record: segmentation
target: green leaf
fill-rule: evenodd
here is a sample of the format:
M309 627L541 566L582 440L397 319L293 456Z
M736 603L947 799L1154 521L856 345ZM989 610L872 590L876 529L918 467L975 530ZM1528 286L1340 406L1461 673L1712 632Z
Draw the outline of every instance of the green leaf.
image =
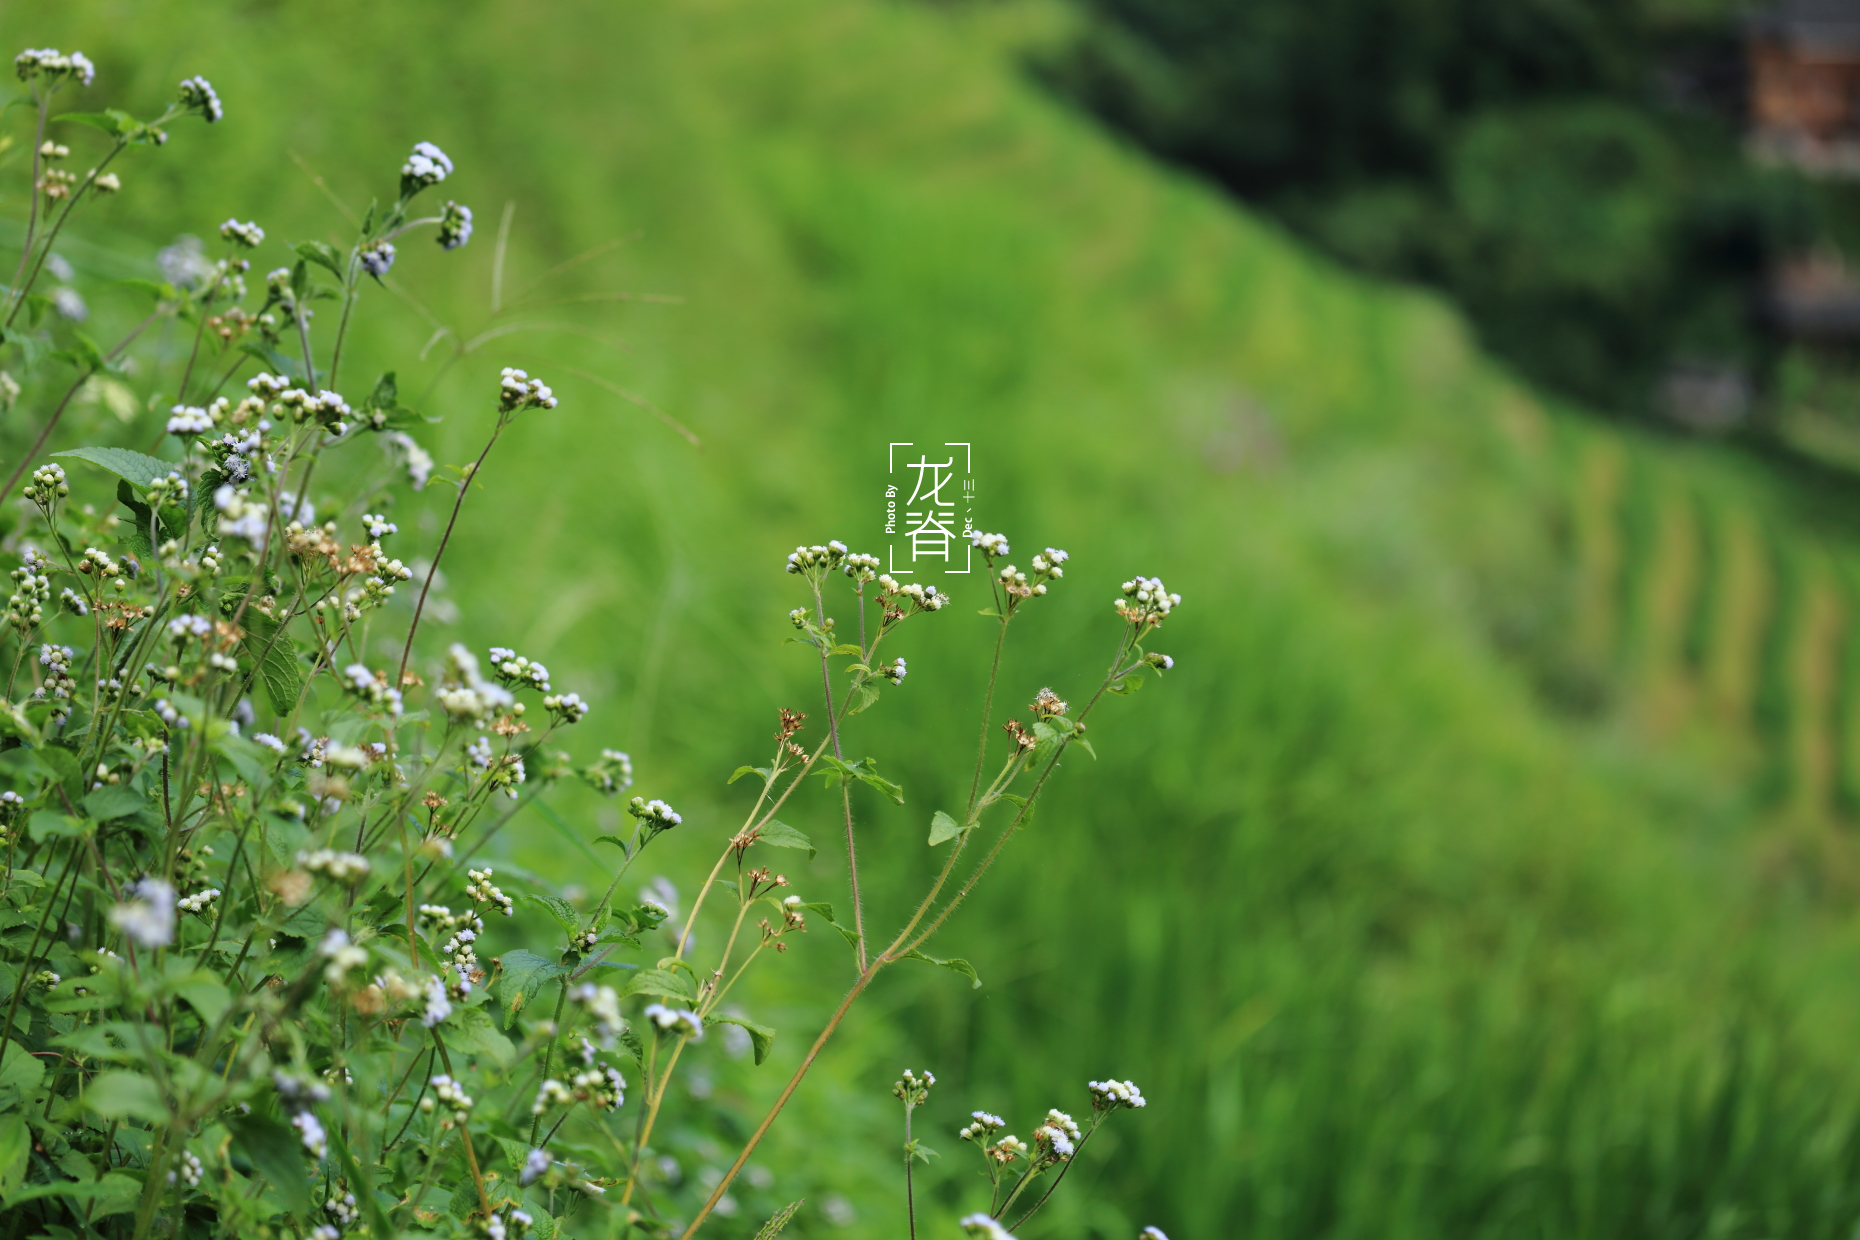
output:
M955 819L943 811L937 810L933 816L928 842L930 846L934 847L957 837L961 834L962 829Z
M830 652L832 656L855 655L863 655L863 649L858 645L842 643L834 647Z
M639 994L646 994L675 1000L687 1004L694 1001L694 991L689 980L677 973L655 968L641 970L632 977L623 991L623 997Z
M73 777L77 770L77 756L69 749L57 744L51 744L36 750L34 756L36 760L50 770L57 781L64 782Z
M233 1149L268 1186L278 1192L288 1210L299 1213L308 1209L311 1203L311 1189L305 1166L304 1151L299 1134L288 1125L272 1119L256 1116L229 1116L226 1123L233 1136Z
M760 768L744 765L737 768L726 784L732 784L746 775L753 774L761 776L766 784L770 772L768 768Z
M363 410L392 409L398 405L398 393L396 373L390 370L381 375L368 397L364 401L362 406Z
M1131 673L1106 687L1109 692L1120 695L1128 695L1136 692L1142 687L1143 678L1140 674Z
M0 731L16 735L27 745L36 748L43 744L43 738L23 709L9 701L0 699Z
M525 1208L532 1218L532 1222L526 1234L528 1240L561 1240L557 1220L548 1212L549 1194L537 1192L543 1186L537 1185L526 1191Z
M613 943L623 944L633 948L641 947L641 941L636 935L625 929L618 924L614 924L605 928L596 940L597 945Z
M28 1158L31 1142L30 1134L23 1116L14 1113L0 1116L0 1200L7 1200L22 1180L28 1169Z
M30 824L31 835L38 840L60 837L81 835L89 826L85 820L73 818L47 810L39 810L33 814Z
M876 685L868 683L859 686L854 690L852 700L846 711L848 716L860 713L868 708L878 700L880 692Z
M131 278L115 281L120 286L145 293L155 298L159 302L177 302L182 300L182 294L170 283L139 278Z
M154 545L150 535L151 528L156 519L151 507L137 496L134 486L127 479L119 479L116 492L118 500L131 515L126 524L127 532L122 541L138 556L151 559L154 554Z
M134 1210L142 1188L141 1182L126 1174L113 1172L95 1181L68 1180L28 1186L8 1196L7 1207L14 1207L34 1199L52 1196L67 1197L87 1203L86 1214L93 1220Z
M902 787L877 775L874 769L877 764L875 759L868 758L863 761L866 769L857 776L861 781L879 792L898 805L903 805L905 800Z
M594 842L611 844L620 848L624 855L630 855L628 841L621 837L610 835L603 835L595 838Z
M45 1067L43 1062L20 1047L10 1047L4 1064L0 1064L0 1089L12 1089L22 1096L29 1095L39 1087L45 1075ZM0 1157L0 1166L5 1166L5 1160Z
M508 1067L515 1059L515 1049L507 1037L498 1031L484 1006L456 1009L444 1024L445 1040L450 1050L486 1056L501 1068Z
M565 971L561 965L526 950L518 949L501 954L502 974L498 986L506 1027L535 996L546 982L562 975Z
M86 447L55 453L54 457L67 457L79 459L103 468L143 490L159 479L178 469L178 465L130 449L103 447Z
M173 992L188 1003L209 1026L218 1021L232 1003L232 996L222 981L213 973L199 969L169 983Z
M253 607L247 607L240 623L245 632L240 647L247 660L257 666L258 677L265 687L267 699L275 712L282 716L294 711L304 684L304 671L298 659L298 649L293 640L279 631L279 624ZM237 612L245 593L241 592L222 595L221 608L229 617Z
M970 979L973 988L981 988L981 982L975 969L966 959L958 958L941 959L930 956L918 950L913 950L905 953L905 958L921 960L956 972Z
M268 349L253 341L248 340L241 343L240 351L260 361L270 370L280 376L294 380L301 380L303 376L302 363L296 359L272 349Z
M519 897L526 902L542 906L567 931L572 933L580 929L582 917L572 904L560 897L539 895L528 895Z
M822 775L828 788L844 785L855 779L876 789L896 804L904 804L903 790L900 786L884 779L876 773L877 760L869 757L862 759L858 762L849 764L829 754L822 753L818 761L818 773Z
M55 351L52 356L87 371L94 372L106 369L107 364L100 346L90 337L82 333L73 332L71 346Z
M49 118L55 122L70 122L88 126L118 137L136 127L137 123L131 115L120 110L112 109L99 112L65 112Z
M155 1082L149 1077L129 1071L112 1070L96 1076L83 1091L82 1100L86 1106L105 1118L114 1119L132 1118L152 1123L162 1123L168 1119L168 1109Z
M772 819L759 826L756 842L782 848L808 851L811 860L816 854L816 850L809 839L800 831L777 820Z
M728 1024L737 1026L747 1031L752 1041L754 1062L758 1067L765 1061L770 1051L776 1031L772 1028L758 1023L745 1017L726 1015L711 1015L705 1019L706 1026L718 1024Z
M666 920L667 914L666 910L656 905L639 904L622 914L615 915L626 917L638 931L649 931L656 928Z
M328 243L319 241L305 241L292 245L292 250L301 258L326 268L340 280L345 279L338 251Z
M228 476L218 469L209 469L204 472L193 489L193 509L196 516L215 507L217 493L220 487L226 483ZM211 527L203 526L203 530L210 532Z
M147 807L147 799L133 788L120 785L113 785L92 790L83 799L81 803L87 815L96 821L103 822L131 816Z

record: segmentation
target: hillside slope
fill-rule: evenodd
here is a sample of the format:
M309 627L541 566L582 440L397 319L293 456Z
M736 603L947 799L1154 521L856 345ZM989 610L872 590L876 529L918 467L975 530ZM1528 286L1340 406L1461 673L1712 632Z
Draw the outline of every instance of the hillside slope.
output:
M1840 512L1796 503L1732 460L1611 434L1538 400L1477 357L1453 314L1428 298L1347 278L1204 187L1153 168L1025 85L990 29L928 9L855 0L704 0L676 6L126 4L88 1L0 20L15 44L82 45L101 66L97 103L147 107L188 71L212 76L231 112L223 126L176 136L189 160L140 159L89 240L118 256L248 216L280 238L332 235L330 203L295 159L358 207L421 138L450 150L480 233L458 256L410 250L394 273L420 305L378 297L364 315L357 374L456 323L455 340L512 329L420 379L446 460L476 449L497 367L525 364L555 382L563 408L506 441L462 525L474 557L448 565L465 619L438 637L521 646L598 703L581 743L631 748L647 792L679 803L706 854L736 800L722 776L760 753L775 706L811 703L806 666L780 643L793 594L778 565L794 542L874 537L883 446L892 439L976 441L986 525L1073 551L1072 574L1011 658L1010 694L1080 693L1111 637L1111 587L1134 572L1161 574L1189 600L1166 636L1180 670L1107 713L1094 732L1102 762L1077 766L949 942L989 983L974 995L939 973L883 987L826 1089L882 1095L902 1055L937 1068L938 1209L973 1207L973 1181L952 1130L966 1110L1080 1105L1084 1077L1135 1076L1154 1101L1041 1232L1126 1237L1148 1221L1183 1236L1846 1235L1860 1200L1854 931L1837 892L1841 772L1852 762L1841 597L1853 554ZM904 897L931 809L959 795L987 640L968 599L907 640L913 678L856 741L904 776L907 808L861 804L882 897ZM865 1141L850 1233L809 1212L801 1234L899 1235L897 1202L877 1189L893 1138L856 1110L832 1148ZM1635 572L1682 562L1660 539L1697 495L1728 515L1719 575ZM786 1013L780 1060L817 1016L771 988L756 999ZM578 372L603 376L689 425L703 448ZM490 315L496 231L513 203L500 315ZM569 879L539 823L521 859ZM843 976L833 945L817 940L802 968ZM1695 682L1731 704L1692 726ZM678 304L599 301L615 289L677 296ZM599 811L565 799L561 813L594 836ZM825 853L804 881L825 892L841 882ZM551 276L556 264L621 238L625 243Z

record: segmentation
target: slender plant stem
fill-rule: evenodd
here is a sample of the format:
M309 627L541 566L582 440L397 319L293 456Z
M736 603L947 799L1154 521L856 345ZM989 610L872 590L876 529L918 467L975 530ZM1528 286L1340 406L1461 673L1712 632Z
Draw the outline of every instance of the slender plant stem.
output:
M316 372L309 334L307 308L300 306L294 306L293 315L298 331L305 366L307 386L314 389L318 387Z
M916 1240L914 1201L913 1165L915 1160L915 1153L912 1147L912 1106L908 1101L905 1106L904 1124L905 1130L905 1172L907 1196L907 1217L910 1240Z
M867 963L867 958L854 826L850 801L850 785L842 770L840 783L846 838L851 896L854 918L856 969L863 974ZM843 763L844 759L830 676L830 647L823 638L820 647L822 685L828 716L829 734L835 757ZM817 584L815 593L819 621L824 631L826 621L821 593Z
M467 475L461 480L454 506L422 587L400 660L395 680L396 685L402 684L413 644L432 582L454 529L467 492L504 428L505 422L501 415L489 439Z
M42 165L41 153L50 101L50 93L39 98L32 158L29 215L19 262L11 286L8 290L9 300L23 300L25 290L21 284L33 246L38 218L40 194L39 187Z
M972 821L977 811L977 802L988 746L992 716L992 703L997 683L1009 617L1004 611L998 625L995 647L985 693L976 762L964 825Z
M868 986L886 961L881 958L871 964L861 973L805 1056L775 1102L754 1131L735 1161L718 1183L694 1219L681 1234L680 1240L689 1240L708 1217L783 1109L845 1017L852 1005Z
M562 1012L565 1006L568 990L568 980L565 976L560 984L558 999L552 1018L552 1025L559 1030ZM545 1053L541 1070L541 1079L547 1080L552 1063L556 1040L556 1036L551 1036ZM538 1114L533 1119L529 1142L534 1146L542 1117Z
M50 915L52 907L56 904L59 892L71 875L80 850L74 840L69 852L65 869L49 894L27 954L21 965L21 972L9 1004L4 1029L0 1029L0 1063L4 1063L4 1058L12 1043L14 1032L14 1022L22 995L32 973L32 966L36 961L36 950Z
M476 1188L483 1215L488 1218L492 1211L487 1189L475 1155L469 1124L462 1124L459 1130L466 1152L468 1165ZM447 1050L435 1029L431 1031L434 1046L445 1066L448 1075L455 1075Z

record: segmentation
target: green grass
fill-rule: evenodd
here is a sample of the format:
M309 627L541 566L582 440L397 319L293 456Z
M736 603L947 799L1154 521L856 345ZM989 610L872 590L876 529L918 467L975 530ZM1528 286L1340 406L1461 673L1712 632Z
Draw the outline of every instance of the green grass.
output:
M686 873L714 848L741 799L723 775L760 755L777 705L812 706L806 661L781 643L794 592L777 564L796 541L871 539L884 443L895 438L976 439L986 526L1073 550L1071 573L1010 650L1009 701L1047 685L1076 696L1109 650L1113 582L1158 572L1189 599L1160 642L1181 667L1093 725L1100 763L1077 763L944 947L976 961L985 989L930 970L884 982L782 1138L793 1167L769 1198L811 1197L791 1235L901 1235L887 1085L906 1062L938 1071L925 1139L945 1155L928 1176L942 1231L975 1192L954 1127L973 1106L1005 1113L1023 1133L1047 1105L1081 1108L1086 1077L1134 1076L1151 1096L1030 1235L1331 1237L1847 1236L1860 1203L1855 942L1836 824L1783 816L1793 586L1780 585L1755 640L1755 716L1654 741L1635 721L1632 659L1697 643L1700 668L1738 626L1698 601L1685 633L1651 633L1649 582L1667 487L1740 515L1790 583L1813 548L1853 561L1842 502L1788 491L1717 451L1612 435L1532 398L1474 354L1463 326L1433 300L1345 277L1198 185L1150 167L1025 85L1004 50L1042 18L832 0L637 5L179 5L166 0L0 15L14 44L82 45L101 66L98 102L148 108L184 73L206 72L227 100L229 120L138 159L74 257L93 269L237 214L283 238L334 235L333 209L293 153L352 205L386 188L412 140L437 140L461 168L449 190L478 209L478 239L457 256L409 245L395 274L443 322L484 327L502 203L513 202L507 302L559 262L623 237L626 242L546 281L534 302L621 289L680 295L683 304L540 303L496 321L541 323L418 376L445 460L475 451L497 367L517 363L550 377L563 405L509 437L467 509L452 590L467 618L431 636L518 645L598 703L579 743L631 748L646 792L677 802L693 829L666 845ZM961 585L961 607L906 631L912 679L856 739L907 784L906 809L860 803L878 906L894 915L923 870L928 815L961 795L987 633ZM822 1017L768 979L753 1006L783 1028L775 1063L758 1074L718 1067L721 1094L750 1112ZM350 388L427 340L421 313L382 295L364 310ZM1580 645L1585 516L1622 558L1598 567L1605 640ZM569 882L587 877L540 819L526 823L517 858ZM1579 465L1589 450L1624 454L1622 493L1590 512ZM836 943L816 935L784 969L829 991L847 972ZM602 374L694 428L703 449L573 371ZM812 1208L835 1186L859 1208L846 1231ZM565 798L560 811L589 838L611 810ZM824 852L802 890L838 897L842 874ZM795 824L830 838L832 805L815 799ZM396 510L403 524L435 521L432 494Z

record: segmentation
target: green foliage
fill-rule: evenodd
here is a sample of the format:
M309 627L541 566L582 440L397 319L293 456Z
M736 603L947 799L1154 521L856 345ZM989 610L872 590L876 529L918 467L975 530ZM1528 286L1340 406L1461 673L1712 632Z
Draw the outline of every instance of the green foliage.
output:
M1746 739L1733 706L1688 707L1685 745L1652 743L1634 723L1648 698L1627 655L1573 650L1583 518L1612 502L1586 485L1585 451L1622 443L1500 377L1466 345L1470 331L1429 299L1347 278L1201 187L1151 169L1024 88L997 52L1019 19L827 0L700 6L482 10L469 22L424 6L264 10L224 24L160 3L139 23L76 5L13 30L17 46L83 38L123 63L199 63L263 109L316 118L291 146L352 205L351 160L397 166L407 102L486 120L445 145L516 175L505 304L564 258L642 233L540 287L524 322L550 319L549 293L595 297L616 287L680 294L687 306L576 304L576 325L631 347L528 330L500 337L532 369L624 367L619 382L702 434L702 454L646 410L593 384L501 447L485 492L509 507L466 508L447 568L470 641L533 632L558 677L585 676L600 709L652 724L655 785L717 789L778 704L807 707L817 669L772 672L747 654L784 631L793 596L761 577L766 547L860 527L875 443L945 427L1002 472L988 512L1038 538L1064 530L1083 569L1193 563L1196 604L1169 645L1181 668L1127 703L1132 723L1092 728L1105 762L1080 765L947 951L973 960L990 984L976 993L938 969L889 973L899 1016L854 1023L848 1057L825 1056L770 1137L775 1201L744 1192L740 1231L805 1196L789 1232L891 1240L904 1232L893 1141L870 1162L875 1068L922 1060L952 1084L917 1120L940 1149L975 1105L1035 1118L1105 1071L1148 1073L1150 1133L1103 1164L1104 1187L1052 1205L1051 1233L1126 1238L1151 1220L1172 1235L1443 1235L1533 1227L1689 1238L1708 1228L1845 1236L1855 1010L1836 824L1745 796ZM233 199L285 237L324 235L328 199L279 163L272 126L228 124L198 143L202 174L110 206L121 232L154 240L211 230ZM869 745L918 806L964 807L970 783L911 762L922 733L973 729L978 681L955 626L923 633L906 713L873 710ZM1841 492L1800 481L1782 488L1714 449L1628 440L1733 524L1757 522L1851 562ZM768 1067L797 1060L847 984L847 948L830 932L785 962L834 998L816 1005L748 981L741 1002L783 1030ZM395 273L467 340L492 285L492 209L457 262L407 249ZM853 787L874 886L925 850L923 815ZM1096 595L1061 600L1021 689L1068 688ZM354 374L400 368L408 392L429 325L385 312L366 319ZM584 854L532 817L505 832L523 863L563 887L591 882ZM951 1155L920 1174L920 1205L942 1226L973 1206L976 1178ZM661 1138L686 1173L711 1164L722 1130L695 1111ZM421 408L459 410L496 373L479 352L452 368ZM154 244L70 250L82 274L149 274ZM430 50L379 75L340 40L362 21L386 44ZM441 461L470 460L482 438L459 417L431 432ZM771 1081L720 1058L717 1096L764 1098ZM507 50L549 35L551 73L511 77ZM444 521L450 491L434 485L389 515ZM838 811L836 790L789 816L816 836ZM1726 667L1737 667L1736 608L1712 621ZM591 836L605 804L590 793L561 812ZM1731 580L1758 618L1768 614L1762 575ZM514 583L532 576L566 584L538 608ZM825 849L804 894L844 880ZM831 1193L857 1206L845 1228L822 1217ZM495 204L508 192L501 174L470 191Z
M1735 14L1709 5L1687 13L1649 2L1483 4L1468 0L1419 7L1404 0L1276 0L1235 6L1215 0L1083 0L1077 39L1041 59L1042 74L1081 104L1159 154L1206 172L1352 265L1382 275L1437 285L1463 304L1487 346L1532 379L1601 408L1638 415L1650 411L1655 383L1674 362L1705 359L1767 374L1776 347L1750 320L1745 307L1751 282L1773 259L1808 242L1819 229L1813 199L1794 177L1749 169L1737 142L1741 100L1713 99L1718 111L1660 103L1647 84L1657 76L1682 83L1673 93L1723 91L1734 77L1715 66L1735 56Z

